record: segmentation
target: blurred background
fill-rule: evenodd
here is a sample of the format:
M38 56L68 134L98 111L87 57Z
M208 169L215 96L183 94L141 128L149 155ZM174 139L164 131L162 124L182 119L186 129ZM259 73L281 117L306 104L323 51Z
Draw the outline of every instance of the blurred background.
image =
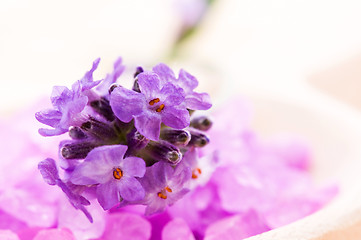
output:
M93 0L64 1L58 2L43 0L1 0L0 5L0 112L2 116L9 116L17 110L37 100L43 96L48 97L54 84L70 86L90 68L92 61L98 57L102 59L94 77L100 78L112 69L112 64L118 56L122 56L129 76L137 65L149 67L159 62L165 62L175 69L184 68L200 80L199 92L209 91L216 106L224 103L230 96L241 94L250 100L254 107L254 127L265 136L280 132L291 132L307 139L315 150L315 179L338 172L340 159L346 154L353 156L359 154L357 144L354 148L347 143L350 136L344 136L344 126L349 127L351 132L361 131L358 122L361 118L353 108L361 108L361 13L361 2L355 0L166 0L97 1Z
M20 106L32 101L40 95L48 95L53 85L68 85L79 79L97 56L102 58L99 70L95 74L99 77L111 69L113 61L119 56L123 57L125 64L132 66L140 65L151 66L161 61L170 64L173 68L182 67L198 77L201 90L211 92L214 99L221 99L235 91L243 94L270 95L277 97L286 95L291 98L308 98L310 85L328 92L361 108L361 98L355 85L360 86L361 68L361 2L356 0L164 0L134 0L130 1L118 0L97 1L93 0L64 1L58 2L42 0L1 0L0 5L0 113L5 114Z

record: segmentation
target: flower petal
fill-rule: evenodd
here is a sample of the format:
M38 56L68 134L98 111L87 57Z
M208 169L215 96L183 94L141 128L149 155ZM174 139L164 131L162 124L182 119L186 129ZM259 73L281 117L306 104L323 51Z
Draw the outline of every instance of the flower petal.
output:
M57 181L59 178L59 176L57 168L54 160L50 158L46 158L48 159L44 160L38 164L38 168L45 182L49 184L50 185L56 185Z
M138 76L138 81L139 87L141 91L146 97L146 98L151 100L158 97L160 89L161 89L159 76L156 74L148 71L141 73Z
M129 90L121 86L116 88L112 91L110 98L110 105L115 114L121 121L126 122L130 122L133 118L133 116L138 115L142 112L146 101L143 94L130 90Z
M162 116L162 122L166 125L173 128L178 129L182 129L189 126L190 122L190 118L189 113L185 108L178 108L176 107L168 106L164 108Z
M59 128L55 129L50 129L40 128L38 132L39 132L39 134L45 137L50 136L55 136L60 135L68 131L67 129L63 129Z
M170 83L168 83L164 85L164 86L161 90L159 95L162 97L163 97L163 103L167 106L175 106L180 104L184 101L185 97L185 93L182 88L178 88L174 85Z
M178 82L179 85L187 92L189 92L196 88L198 85L198 80L192 75L185 71L186 70L181 69L179 73Z
M122 63L122 59L123 58L119 57L114 64L113 71L112 73L108 74L107 75L105 79L97 86L96 90L103 96L107 96L108 94L109 87L114 83L116 82L120 75L124 72L125 68L125 67Z
M162 161L156 163L151 166L146 168L146 172L144 177L140 179L142 185L147 192L149 192L155 189L161 189L165 187L166 185L166 175L168 168L164 168L168 165Z
M119 191L118 188L117 183L114 179L114 181L109 181L103 184L100 184L97 188L96 192L98 201L104 210L108 210L120 203Z
M149 111L147 111L142 114L138 116L135 116L135 126L138 131L144 136L149 139L155 141L159 140L160 130L161 118L160 114L157 113L153 113Z
M153 72L154 72L160 77L162 84L164 84L168 82L172 82L176 79L173 71L167 65L163 63L159 63L159 64L152 68Z
M138 177L143 177L146 169L145 162L143 159L136 157L128 157L123 160L123 164L122 169L127 176Z
M210 98L210 96L206 93L198 93L194 92L188 95L187 94L185 101L187 108L194 110L206 110L210 108L211 108L212 104Z
M141 184L135 178L131 177L124 177L118 182L117 183L120 195L124 200L129 201L138 201L143 199L145 195L145 192Z
M35 114L35 118L40 122L47 125L55 128L60 121L62 116L62 114L60 111L51 109L48 109L38 112Z
M109 146L104 146L98 147L89 152L84 162L77 166L73 172L70 177L70 181L75 184L84 185L103 183L107 182L108 180L112 178L112 169L115 167L120 165L124 155L127 149L127 146L119 145L113 145Z

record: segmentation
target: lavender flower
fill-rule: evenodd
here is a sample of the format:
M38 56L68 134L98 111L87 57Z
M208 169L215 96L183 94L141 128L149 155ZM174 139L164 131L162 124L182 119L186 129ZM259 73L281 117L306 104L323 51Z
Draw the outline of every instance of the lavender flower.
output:
M90 202L86 199L80 195L75 193L71 188L72 187L73 189L78 187L72 185L71 183L69 184L64 183L60 178L59 175L55 162L53 159L48 158L39 163L38 168L40 171L43 177L44 181L50 185L55 185L59 186L64 193L65 193L68 198L69 202L73 205L74 208L79 209L83 212L90 222L94 222L90 214L85 208L84 206L89 205L90 205Z
M86 120L86 116L82 112L86 106L88 102L88 96L84 93L101 82L97 81L93 81L93 77L92 75L99 63L100 59L98 59L93 62L92 68L85 74L83 78L79 80L74 83L71 90L66 87L62 86L55 86L52 93L51 97L51 101L54 108L52 109L48 109L43 111L37 112L35 116L38 121L51 127L55 129L45 129L43 128L39 129L39 133L44 136L50 136L59 135L64 133L68 131L70 126L78 126Z
M147 206L145 214L148 215L161 212L169 205L171 205L184 196L189 190L189 189L185 187L185 183L190 179L191 173L189 168L173 168L168 164L164 162L159 162L148 168L144 176L141 180L142 185L147 193L145 197L144 202Z
M120 75L124 72L125 68L125 67L122 63L122 59L120 56L115 62L113 66L113 72L107 75L103 81L98 85L96 89L98 93L102 96L107 96L110 86L116 82Z
M140 89L140 93L121 87L115 88L111 94L110 100L110 104L116 116L123 122L129 122L134 118L135 126L140 133L149 139L157 141L159 138L160 130L160 126L162 122L167 126L178 129L182 129L188 126L190 122L188 111L183 103L184 99L184 93L178 89L171 83L161 84L159 76L151 72L143 72L137 76Z
M193 90L198 86L198 82L196 78L192 75L185 71L186 70L181 69L179 73L178 79L175 78L174 72L166 65L161 63L153 67L153 71L161 78L162 84L166 84L167 82L171 82L181 89L185 92L185 103L187 108L194 110L207 110L212 106L209 95L206 93L198 93Z
M135 201L143 199L145 194L144 190L136 178L137 177L143 177L145 170L145 161L136 157L132 157L122 158L127 150L127 146L117 145L114 146L104 146L93 149L87 156L84 161L84 162L77 166L70 177L71 182L78 185L92 185L97 184L96 194L99 202L103 209L107 210L115 206L123 199L127 201Z
M208 94L198 94L193 91L198 83L194 77L182 70L178 79L174 79L173 72L165 65L160 64L151 71L144 71L142 67L137 67L134 76L133 90L128 90L115 82L126 68L119 57L114 64L113 71L100 81L94 81L92 75L99 63L99 59L93 62L93 66L84 77L73 84L71 89L64 87L55 87L52 96L53 109L38 112L35 117L41 122L55 129L39 129L40 133L45 136L59 135L68 131L71 139L62 140L59 145L59 156L58 165L65 171L61 180L54 160L48 158L39 164L39 170L48 184L60 187L74 208L82 210L91 222L92 218L85 207L91 203L86 199L97 199L103 209L108 210L116 206L121 207L141 204L146 206L146 214L158 213L181 198L188 192L193 170L199 164L194 149L208 144L209 138L201 131L210 129L211 123L204 118L194 120L190 129L190 109L206 109L211 106ZM159 71L163 65L164 72ZM187 156L182 164L183 156Z

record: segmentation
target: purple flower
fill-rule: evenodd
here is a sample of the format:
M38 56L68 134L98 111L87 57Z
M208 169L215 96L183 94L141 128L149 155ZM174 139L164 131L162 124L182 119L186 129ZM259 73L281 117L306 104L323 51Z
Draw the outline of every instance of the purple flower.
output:
M59 135L64 133L68 131L70 126L78 126L85 121L85 116L82 112L86 106L88 102L88 95L83 93L100 83L97 81L93 81L93 77L92 75L99 63L100 59L96 59L93 63L92 69L86 73L82 79L74 83L71 91L67 87L61 86L57 86L53 87L53 91L51 97L51 101L54 109L49 109L37 112L35 116L38 121L51 127L55 129L48 129L40 128L39 133L44 136L50 136Z
M107 75L103 81L98 85L96 89L98 93L102 96L107 96L109 91L109 87L114 83L116 82L120 75L124 72L125 68L125 67L122 63L122 59L120 56L115 62L113 68L113 72Z
M59 177L58 169L57 168L54 160L49 158L39 163L38 168L41 173L43 177L44 181L50 185L56 185L61 188L68 198L69 202L71 203L73 207L82 211L91 223L93 220L90 214L85 208L84 206L89 205L90 205L90 203L87 199L80 195L76 193L75 193L78 187L80 186L76 186L70 183L66 183L62 181Z
M70 177L71 182L78 185L91 185L98 184L96 191L97 199L104 210L108 210L118 204L123 199L127 201L137 201L144 198L145 193L143 188L136 178L137 177L143 177L145 170L145 164L144 160L137 157L131 157L123 158L125 153L127 150L127 146L119 145L114 145L112 146L104 146L93 149L87 156L84 161L76 167Z
M194 110L207 110L212 106L210 98L207 93L198 93L193 90L198 86L198 82L196 78L184 70L182 68L179 73L178 79L177 80L173 72L166 64L161 63L157 65L151 69L159 76L163 84L170 82L180 88L185 92L185 103L187 108Z
M143 202L147 205L145 214L148 215L161 212L169 205L171 205L184 196L189 190L189 189L184 186L191 177L191 172L189 168L182 168L178 167L174 168L168 164L163 162L158 162L151 166L147 168L144 178L140 179L141 182L146 192L146 195Z
M111 94L110 103L115 115L123 122L130 122L134 117L135 126L140 133L151 140L159 140L160 126L162 122L166 125L178 129L182 129L188 126L190 122L189 113L183 103L184 99L184 92L179 90L172 83L161 84L159 76L151 72L144 72L138 75L138 82L141 92L140 93L121 87L115 88Z
M86 91L91 89L96 86L101 82L101 80L95 81L93 81L93 73L97 68L99 64L100 60L100 58L99 58L94 61L91 69L87 72L86 73L83 78L77 81L72 85L72 89L74 93L79 94Z

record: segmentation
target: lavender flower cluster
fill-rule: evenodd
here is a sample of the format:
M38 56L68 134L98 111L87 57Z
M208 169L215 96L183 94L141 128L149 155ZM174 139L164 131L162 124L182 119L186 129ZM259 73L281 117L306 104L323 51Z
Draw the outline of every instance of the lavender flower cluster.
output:
M104 210L135 204L146 205L145 215L161 212L184 196L189 190L191 179L196 179L202 173L198 166L198 148L205 146L210 141L205 133L213 123L205 116L193 117L193 111L198 110L208 110L212 105L208 94L195 92L198 82L196 78L184 70L180 70L178 79L169 67L162 63L155 66L148 72L139 67L135 70L133 88L130 90L116 83L125 68L120 57L114 64L114 70L102 80L93 80L93 72L97 69L100 59L94 61L91 69L79 80L74 83L70 89L63 86L54 86L51 98L53 108L37 112L35 117L38 121L51 127L51 129L39 128L39 133L44 136L53 136L68 133L71 139L61 141L59 145L59 156L58 165L54 159L49 158L39 163L38 167L44 179L48 184L58 186L66 195L73 206L83 212L92 223L92 217L85 207L90 204L90 200L96 198ZM59 172L57 165L64 171Z

